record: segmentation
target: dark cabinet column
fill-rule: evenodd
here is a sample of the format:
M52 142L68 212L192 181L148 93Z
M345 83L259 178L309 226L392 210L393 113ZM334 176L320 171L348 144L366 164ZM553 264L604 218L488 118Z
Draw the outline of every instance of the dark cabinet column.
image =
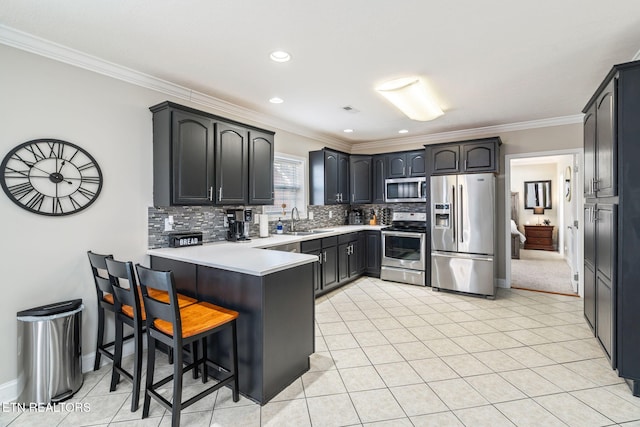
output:
M249 204L256 205L273 205L273 188L274 182L273 173L274 151L274 140L273 135L256 131L250 131L249 146Z
M224 123L216 123L216 130L215 153L216 154L215 181L215 196L217 204L241 204L246 203L248 190L247 179L248 175L246 170L248 163L248 141L247 131L240 127Z

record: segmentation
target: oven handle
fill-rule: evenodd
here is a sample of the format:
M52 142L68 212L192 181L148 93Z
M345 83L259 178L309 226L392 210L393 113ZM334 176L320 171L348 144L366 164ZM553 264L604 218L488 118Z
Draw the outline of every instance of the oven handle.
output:
M415 232L408 232L400 231L402 232L392 231L383 231L380 233L384 236L404 237L417 238L423 238L425 235L425 233Z

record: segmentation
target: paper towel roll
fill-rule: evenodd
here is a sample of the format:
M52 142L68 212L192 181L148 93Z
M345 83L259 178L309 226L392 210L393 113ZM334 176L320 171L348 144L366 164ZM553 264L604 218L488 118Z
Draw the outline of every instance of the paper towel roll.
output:
M266 214L260 214L259 217L259 236L262 237L269 237L269 220L268 222L269 216Z

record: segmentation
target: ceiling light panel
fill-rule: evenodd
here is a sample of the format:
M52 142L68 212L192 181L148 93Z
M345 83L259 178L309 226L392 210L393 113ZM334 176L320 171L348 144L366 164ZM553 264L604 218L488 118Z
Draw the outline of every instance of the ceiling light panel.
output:
M413 120L422 121L430 121L444 114L442 110L431 95L420 77L410 77L393 80L385 83L375 89L408 117Z

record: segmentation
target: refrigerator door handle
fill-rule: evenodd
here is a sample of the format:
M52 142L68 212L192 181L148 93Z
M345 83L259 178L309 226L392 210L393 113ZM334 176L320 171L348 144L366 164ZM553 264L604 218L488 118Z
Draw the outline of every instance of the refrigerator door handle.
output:
M451 205L452 203L451 209L452 213L451 214L451 220L453 224L453 227L452 240L455 244L456 240L456 230L457 226L456 213L456 207L455 190L455 186L456 185L452 186L452 199Z
M462 185L460 185L460 190L459 194L460 202L460 210L459 214L460 220L460 242L463 243L464 241L464 222L463 224L464 215L463 194L464 194Z
M431 255L435 257L440 257L460 259L468 259L480 261L492 261L495 259L491 256L475 255L470 254L454 253L450 253L432 252Z

